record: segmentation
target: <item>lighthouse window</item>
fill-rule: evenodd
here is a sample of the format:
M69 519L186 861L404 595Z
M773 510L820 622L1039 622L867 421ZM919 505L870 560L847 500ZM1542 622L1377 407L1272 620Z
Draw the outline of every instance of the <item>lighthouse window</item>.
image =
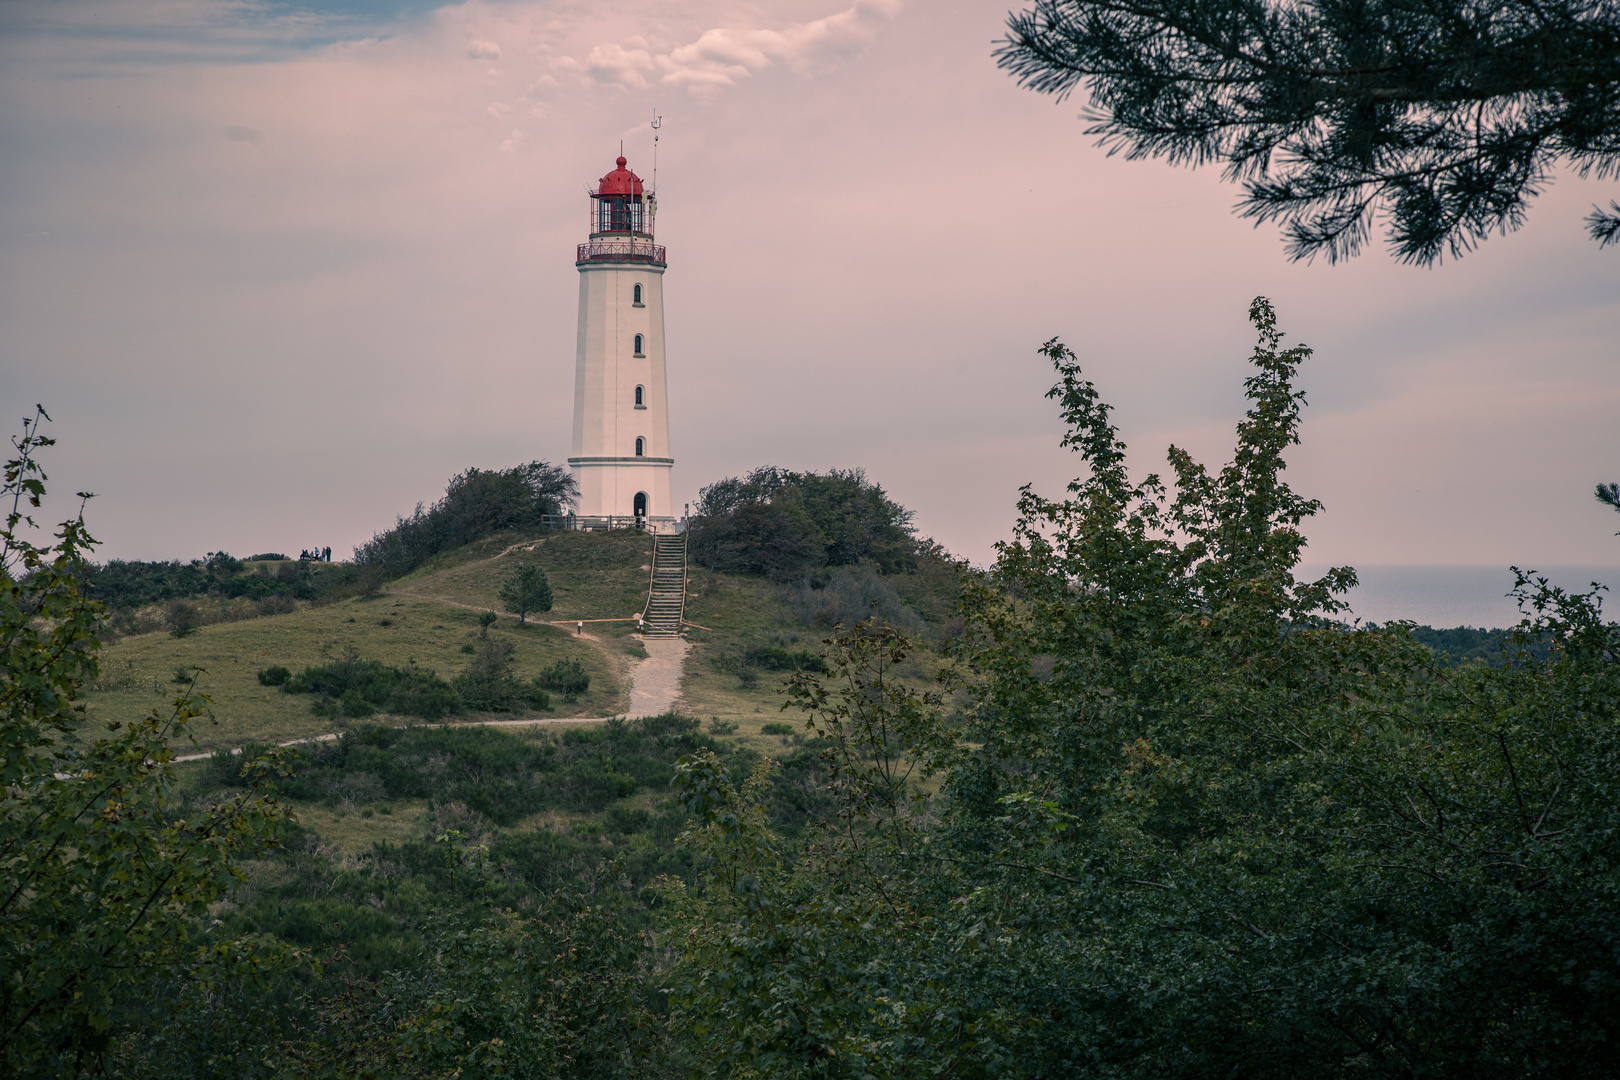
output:
M635 456L640 457L644 456L644 439L641 437L637 437L635 444Z
M644 400L644 390L643 386L637 385L634 391L634 403L637 408L645 407Z
M639 357L644 355L643 350L644 340L643 335L639 334L634 336L634 354Z
M643 306L643 289L641 284L638 283L633 286L633 303L637 306Z

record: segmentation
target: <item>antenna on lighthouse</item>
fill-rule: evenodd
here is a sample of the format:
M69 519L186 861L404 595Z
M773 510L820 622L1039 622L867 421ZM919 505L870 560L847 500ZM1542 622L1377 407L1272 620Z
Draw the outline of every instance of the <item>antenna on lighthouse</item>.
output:
M653 161L653 181L652 186L654 199L656 199L657 189L657 153L662 117L655 110L655 114L650 126L654 134Z
M652 182L652 190L648 200L649 234L655 234L655 229L657 202L657 153L662 117L657 113L656 108L651 125L654 135Z

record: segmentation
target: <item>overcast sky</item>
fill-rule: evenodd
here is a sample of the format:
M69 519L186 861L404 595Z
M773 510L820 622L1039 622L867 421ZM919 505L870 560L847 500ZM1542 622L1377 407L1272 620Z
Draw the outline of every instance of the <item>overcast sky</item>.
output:
M676 504L713 480L768 463L803 469L862 467L915 514L921 531L981 563L1009 530L1019 484L1057 495L1079 464L1064 450L1038 345L1056 335L1072 346L1116 413L1138 474L1160 470L1172 441L1217 467L1228 458L1253 336L1244 316L1254 295L1272 297L1288 338L1316 349L1300 380L1311 402L1287 478L1327 507L1307 528L1312 563L1620 564L1619 516L1593 501L1593 484L1620 477L1620 254L1585 239L1582 215L1620 190L1564 174L1535 202L1524 228L1434 269L1400 266L1379 246L1343 266L1288 264L1276 228L1240 222L1218 173L1108 157L1083 134L1080 107L1018 89L991 60L1008 0L723 2L277 3L248 0L140 0L62 5L14 0L0 7L0 413L11 431L38 400L53 414L52 491L95 490L90 517L105 557L168 558L331 545L340 557L463 470L568 455L577 290L572 247L586 234L587 189L623 147L636 170L651 174L651 116L665 117L658 159Z

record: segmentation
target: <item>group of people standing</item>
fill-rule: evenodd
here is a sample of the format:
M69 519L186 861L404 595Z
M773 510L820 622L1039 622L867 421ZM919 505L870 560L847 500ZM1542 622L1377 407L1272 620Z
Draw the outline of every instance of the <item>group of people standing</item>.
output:
M329 545L328 547L302 550L299 557L300 561L319 561L330 562L332 549Z

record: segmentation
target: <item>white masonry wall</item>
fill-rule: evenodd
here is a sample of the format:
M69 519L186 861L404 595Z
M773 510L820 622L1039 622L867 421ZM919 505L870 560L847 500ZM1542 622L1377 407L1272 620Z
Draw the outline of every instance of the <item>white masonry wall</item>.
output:
M647 493L649 518L673 518L669 489L669 470L674 465L669 446L662 287L663 267L644 263L595 260L578 264L580 282L573 436L570 464L580 488L575 512L582 516L628 516L634 513L634 496L639 492ZM634 338L639 332L644 338L642 356L635 355ZM642 284L643 304L633 304L634 285ZM644 438L644 456L635 457L635 438ZM635 406L635 387L643 387L643 407Z

